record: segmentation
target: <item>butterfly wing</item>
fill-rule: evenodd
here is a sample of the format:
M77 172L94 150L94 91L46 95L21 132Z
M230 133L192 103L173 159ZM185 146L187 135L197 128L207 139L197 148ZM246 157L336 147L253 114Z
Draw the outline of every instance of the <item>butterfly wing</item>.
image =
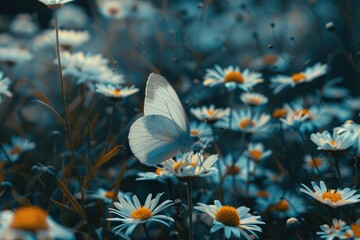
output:
M175 91L165 78L158 74L151 73L148 79L146 88L144 110L144 115L159 115L164 116L174 121L185 133L189 132L189 125L185 110L184 109Z
M186 136L185 132L172 120L166 117L159 115L147 115L149 116L144 116L136 120L131 127L129 134L129 144L132 151L137 158L145 165L157 165L164 161L173 157L183 150L183 144L181 144Z

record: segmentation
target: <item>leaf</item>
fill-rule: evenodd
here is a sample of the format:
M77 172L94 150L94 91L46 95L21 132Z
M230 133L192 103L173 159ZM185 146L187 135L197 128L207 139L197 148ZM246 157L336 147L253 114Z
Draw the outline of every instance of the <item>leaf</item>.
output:
M61 116L53 107L46 103L40 100L36 99L35 99L31 101L34 101L32 102L38 103L43 107L53 113L54 115L58 120L63 127L66 128L65 122L63 118Z
M59 208L65 210L72 212L78 213L75 211L75 210L68 206L53 199L50 199L51 202Z
M58 178L56 178L56 181L58 186L63 194L68 200L72 206L75 212L79 215L84 219L85 219L85 215L81 206L74 197L63 182Z
M90 168L89 174L85 177L83 185L83 189L85 189L93 180L97 174L102 165L103 165L109 161L123 146L121 145L119 145L115 147L107 153Z
M127 163L123 168L117 180L117 182L114 188L114 192L112 198L112 203L114 203L116 201L120 187L123 177L128 167Z

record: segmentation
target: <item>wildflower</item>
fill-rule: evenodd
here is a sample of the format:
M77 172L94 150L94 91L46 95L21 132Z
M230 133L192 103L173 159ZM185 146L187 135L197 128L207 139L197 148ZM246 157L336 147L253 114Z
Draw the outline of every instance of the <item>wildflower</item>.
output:
M351 227L351 233L353 234L351 234L356 240L360 239L360 223L359 218L356 222L350 225Z
M291 229L296 228L300 225L300 224L299 220L293 217L292 217L288 219L287 218L286 224L287 228L293 228Z
M329 168L329 164L326 158L323 156L314 157L314 161L311 156L312 155L307 154L304 158L304 166L306 170L313 174L317 173L316 167L316 165L320 172L324 172Z
M253 161L248 161L248 159L245 154L242 154L237 160L236 158L234 163L233 159L231 154L227 154L223 159L224 160L220 162L224 165L222 175L225 176L234 176L236 180L237 181L241 181L242 183L247 180L248 175L252 174L255 168L255 165ZM230 185L232 184L229 178L225 178L224 185ZM229 181L226 180L229 179Z
M35 23L32 16L29 14L18 14L12 22L9 27L11 31L12 32L17 35L27 36L31 36L35 34L38 30L38 26Z
M317 134L312 133L310 139L318 146L317 148L318 150L333 151L343 151L350 147L353 143L352 139L351 138L347 138L346 135L339 135L337 131L334 131L332 137L328 131L324 131L321 133L315 133Z
M321 231L317 232L317 234L320 235L320 238L328 240L332 240L337 238L340 239L349 239L349 236L345 237L345 231L350 228L349 227L346 222L342 221L344 220L333 219L333 225L330 226L326 224L321 225L320 227Z
M66 3L73 1L75 0L37 0L39 1L46 5L51 9L57 9L61 7Z
M170 175L167 171L160 167L159 168L155 168L157 169L153 172L138 173L137 175L139 177L135 179L138 181L143 180L156 180L162 182L164 182L169 179L175 183L179 182L178 181L177 179L174 175Z
M203 121L207 120L209 122L215 122L217 121L227 114L228 114L230 109L228 108L215 108L215 106L213 104L209 106L210 107L204 106L196 108L191 108L190 111L199 121Z
M268 157L272 154L272 151L270 150L266 150L265 152L265 148L263 144L261 143L256 143L258 144L253 143L249 143L247 150L246 155L256 162L259 162L264 159Z
M360 111L360 97L352 97L354 98L349 98L345 100L345 104L353 111L357 112Z
M35 148L36 146L36 144L27 139L22 138L17 136L13 136L11 139L11 145L5 144L3 144L3 146L8 156L12 162L14 162L18 160L21 154L27 151L29 151ZM0 162L4 160L6 160L6 155L5 157L1 151L0 154Z
M211 127L208 123L204 122L205 123L199 123L195 121L191 121L189 125L190 125L190 132L191 136L199 138L201 140L199 140L202 146L202 148L206 148L207 147L209 143L213 142L214 140L213 132Z
M301 185L305 188L300 188L300 192L306 193L307 194L315 199L320 202L329 206L333 208L337 208L337 207L349 204L360 202L360 194L353 195L358 191L354 190L349 189L351 188L346 188L342 190L340 189L328 189L323 181L320 181L320 186L318 186L315 182L311 182L312 185L315 191L313 192L310 188L303 184Z
M54 221L48 215L46 211L39 207L35 206L24 206L16 209L15 212L9 210L5 210L0 213L0 236L5 237L3 236L11 237L8 239L56 239L71 240L75 238L71 230L63 227L58 224Z
M0 72L0 104L1 104L3 97L2 99L2 95L9 97L12 97L12 94L9 89L11 82L9 78L5 77L4 76L3 72Z
M245 93L241 94L240 98L242 102L250 106L257 106L266 104L268 102L268 98L265 96L261 94L257 93Z
M348 89L343 87L335 86L336 84L341 82L343 80L340 78L336 78L326 83L322 90L323 96L328 98L335 99L342 99L347 97L350 93Z
M190 152L191 153L184 154L180 159L176 161L172 159L167 160L161 164L166 172L170 175L172 175L182 180L185 180L189 178L194 178L201 177L217 173L218 169L213 166L218 159L218 155L212 155L206 158L205 158L203 154Z
M10 66L14 66L12 65L24 63L30 61L33 57L33 56L29 51L15 47L8 47L6 48L0 48L0 62L2 62L7 64Z
M360 125L355 123L351 120L347 120L342 126L334 128L334 132L335 132L340 135L344 138L346 139L350 139L354 148L357 150L357 154L360 155Z
M124 0L120 1L116 0L98 0L97 3L100 12L104 17L108 18L119 19L123 19L131 16L131 17L135 18L140 19L148 18L154 16L155 12L154 7L150 3L142 1L134 0Z
M210 231L212 233L219 230L223 228L227 239L231 237L232 233L235 237L240 239L242 235L247 239L252 239L249 234L249 233L253 235L257 238L259 238L255 232L262 232L261 228L257 225L266 223L258 220L261 216L255 216L249 213L250 209L243 206L236 208L232 206L227 205L223 206L220 201L216 200L214 202L215 205L207 205L202 203L198 203L199 206L196 206L195 209L205 213L209 216L214 220L213 225Z
M325 64L318 63L314 65L314 66L306 68L305 71L293 74L294 75L288 76L282 75L278 75L272 78L270 87L274 89L273 90L274 94L277 94L285 88L291 86L289 87L294 87L299 84L303 83L310 82L316 78L325 74L327 70L327 65Z
M209 87L215 86L219 84L224 84L228 90L234 90L235 88L239 88L245 91L249 91L251 89L257 84L263 82L262 75L261 73L253 72L247 69L240 71L240 67L230 66L224 69L217 65L212 69L207 69L206 72L203 83L204 86L211 86Z
M63 30L59 29L59 43L62 48L66 50L69 50L79 46L83 44L89 40L90 39L90 35L88 31L81 31L67 30ZM53 31L48 31L47 35L45 36L49 39L51 43L55 42L55 32Z
M262 114L256 113L255 114L250 111L250 109L241 109L243 110L233 111L232 118L232 122L231 127L233 131L237 131L244 132L253 133L257 132L262 131L266 128L266 125L270 119L270 115L263 113ZM225 129L229 129L229 124L230 116L228 115L222 119L218 122L217 122L215 126L217 127L221 127Z
M108 84L96 84L96 92L100 93L112 99L116 99L123 98L127 97L136 93L140 90L134 86L128 87L122 87L118 85L117 86Z
M100 188L95 191L95 192L88 195L90 198L97 199L101 200L106 203L111 203L114 195L114 191L104 190L106 189ZM118 197L116 198L124 198L125 194L123 192L119 191L118 192Z
M119 225L113 228L113 231L116 235L125 236L126 238L131 235L135 228L140 224L144 224L152 222L158 222L170 227L166 221L175 222L172 218L165 215L158 215L158 213L165 209L169 207L173 204L171 200L167 200L158 205L160 198L163 193L155 195L157 196L152 200L152 194L148 195L144 204L145 205L141 205L139 199L135 194L131 199L129 196L119 197L119 202L115 202L114 205L115 208L110 208L108 212L115 215L118 216L106 219L109 221L121 222ZM123 232L126 228L125 235Z

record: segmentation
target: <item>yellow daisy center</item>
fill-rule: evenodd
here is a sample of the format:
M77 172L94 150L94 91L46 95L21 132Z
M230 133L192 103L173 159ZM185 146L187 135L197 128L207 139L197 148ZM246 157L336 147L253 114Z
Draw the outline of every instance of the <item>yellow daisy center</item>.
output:
M261 104L261 100L257 97L249 97L247 100L248 104L253 105L260 105Z
M130 217L134 219L138 219L143 221L148 219L152 217L152 213L150 209L146 207L142 206L141 208L137 209L132 212L131 211Z
M111 7L107 9L108 13L113 16L117 15L119 12L119 10L118 9L114 7Z
M334 140L330 140L329 144L330 143L333 147L335 145L335 141Z
M287 201L283 199L273 205L272 208L272 209L276 211L283 212L287 211L289 209L289 205Z
M12 155L16 154L20 154L22 152L22 148L21 150L20 146L16 146L10 150L10 154Z
M156 174L159 175L164 171L162 168L157 168L155 171Z
M259 197L264 198L268 198L270 195L268 191L262 190L260 190L255 194Z
M354 237L359 238L360 236L360 225L356 223L352 224L351 223L351 228L353 232L354 236Z
M279 119L282 117L286 116L287 112L285 109L276 109L275 111L274 109L273 116L274 118Z
M302 73L295 73L297 74L293 74L291 77L291 78L294 83L299 83L306 79L306 75L305 75Z
M322 163L322 159L318 158L314 158L314 161L311 161L308 163L310 168L315 168L317 165L317 167L321 166L323 162Z
M302 109L300 109L295 111L295 116L299 116L303 117L307 114L311 114L311 112L306 108Z
M48 229L47 216L47 212L44 210L38 207L34 206L27 206L25 207L21 207L17 209L14 213L10 227L14 229L18 229L28 231L35 232L39 230L44 230Z
M232 166L227 166L227 174L231 175L235 175L240 173L240 168L236 165L230 165Z
M114 194L113 193L112 191L107 191L105 192L104 193L104 197L109 198L107 199L112 199Z
M275 62L279 59L278 58L275 54L267 54L263 56L263 61L265 65L271 65L275 63L277 63Z
M246 118L242 120L239 125L242 129L246 129L248 127L253 127L255 124L255 122L249 118Z
M196 130L195 129L191 129L190 132L191 136L198 136L199 134L200 133Z
M223 206L219 208L215 214L215 218L220 222L227 226L238 226L240 223L240 218L236 208L235 208L231 206Z
M173 169L176 173L177 172L180 166L186 166L186 161L181 161L183 162L177 162L173 165Z
M230 71L230 72L226 74L225 78L225 82L234 82L239 84L244 83L244 79L241 73L237 71Z
M255 160L260 160L262 156L262 151L258 150L248 150L248 153L251 158Z
M331 190L327 190L329 191L323 193L321 196L322 199L324 200L329 199L330 201L335 203L341 200L342 200L341 194L340 193L335 191L333 193Z
M213 116L215 114L216 110L214 109L212 110L207 110L207 113L209 117Z
M114 96L119 96L121 92L122 91L118 89L114 89L116 90L112 90L114 91L112 92Z

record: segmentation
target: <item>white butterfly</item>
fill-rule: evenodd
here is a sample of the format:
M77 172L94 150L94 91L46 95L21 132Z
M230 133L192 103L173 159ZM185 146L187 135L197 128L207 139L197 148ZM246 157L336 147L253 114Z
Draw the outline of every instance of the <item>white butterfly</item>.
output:
M180 153L184 153L189 151L196 141L194 137L191 136L187 117L184 109L175 91L165 78L155 73L151 73L148 79L145 92L144 116L136 120L131 126L129 134L129 144L131 149L134 154L143 164L150 165L157 165L164 161L173 157Z

